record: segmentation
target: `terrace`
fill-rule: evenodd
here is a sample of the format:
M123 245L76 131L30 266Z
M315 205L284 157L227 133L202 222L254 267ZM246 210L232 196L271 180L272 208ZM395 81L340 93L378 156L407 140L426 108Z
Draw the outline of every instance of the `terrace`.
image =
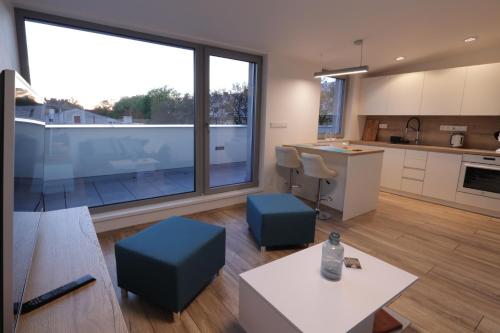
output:
M36 121L16 118L16 127L15 204L18 211L33 211L43 208L48 211L85 205L93 207L191 192L195 191L194 152L194 125L50 125ZM247 163L248 157L246 125L210 125L210 164L209 171L210 187L215 187L246 182L251 179L251 170Z

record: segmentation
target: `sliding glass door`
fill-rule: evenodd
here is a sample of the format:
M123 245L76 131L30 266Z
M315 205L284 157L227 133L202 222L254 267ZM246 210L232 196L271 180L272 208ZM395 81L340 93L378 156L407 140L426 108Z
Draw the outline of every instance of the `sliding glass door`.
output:
M244 187L255 183L257 177L256 142L257 108L258 102L257 85L261 63L259 58L228 51L210 49L206 56L208 75L206 115L206 166L207 192L225 190L229 187Z
M22 76L45 100L35 107L21 103L16 106L16 127L28 129L35 124L42 134L37 143L43 146L43 168L27 169L17 175L16 182L21 185L17 194L27 210L34 210L38 202L27 200L32 188L26 185L37 171L41 173L40 185L42 209L51 210L85 205L97 212L232 190L258 185L258 134L262 57L218 48L56 16L17 9L16 15ZM29 153L29 140L19 140L18 148ZM54 47L63 43L65 48Z

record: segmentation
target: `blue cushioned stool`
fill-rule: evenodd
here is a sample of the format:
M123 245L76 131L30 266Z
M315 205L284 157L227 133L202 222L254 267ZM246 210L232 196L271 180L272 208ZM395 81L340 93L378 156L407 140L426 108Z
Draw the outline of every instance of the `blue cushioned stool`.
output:
M174 320L181 312L213 278L225 264L225 229L221 227L207 224L181 217L171 217L115 244L115 253L118 285L124 294L128 291L132 292L155 304L159 305L167 311L174 312Z
M277 246L292 245L302 245L314 242L316 216L313 209L291 194L276 193L274 194L267 194L249 195L247 198L247 222L254 237L259 247Z

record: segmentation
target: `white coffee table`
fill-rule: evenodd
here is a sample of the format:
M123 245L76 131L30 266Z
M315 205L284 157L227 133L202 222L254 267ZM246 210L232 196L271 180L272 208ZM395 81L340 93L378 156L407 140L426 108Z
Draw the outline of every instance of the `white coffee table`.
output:
M415 282L417 277L354 248L344 244L346 257L355 257L359 259L362 266L361 270L343 268L342 279L335 283L320 276L321 252L321 244L319 244L241 274L239 285L239 320L241 325L248 333L287 332L335 333L356 332L372 332L374 313Z

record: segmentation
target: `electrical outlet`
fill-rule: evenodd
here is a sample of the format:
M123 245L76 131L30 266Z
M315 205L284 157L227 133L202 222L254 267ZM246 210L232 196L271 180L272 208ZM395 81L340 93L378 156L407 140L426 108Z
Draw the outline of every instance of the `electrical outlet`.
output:
M467 132L467 126L463 126L445 125L441 125L440 127L440 131L457 132Z
M453 131L456 132L467 132L467 126L453 126Z
M379 125L379 129L387 129L388 128L388 124L382 123L380 124Z

